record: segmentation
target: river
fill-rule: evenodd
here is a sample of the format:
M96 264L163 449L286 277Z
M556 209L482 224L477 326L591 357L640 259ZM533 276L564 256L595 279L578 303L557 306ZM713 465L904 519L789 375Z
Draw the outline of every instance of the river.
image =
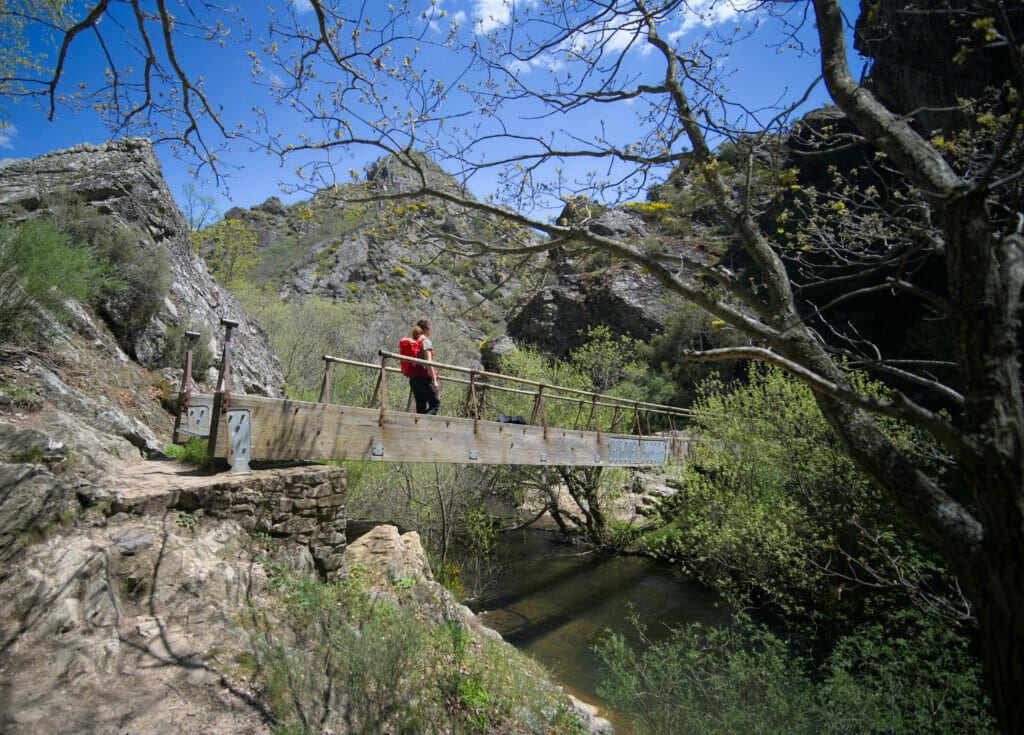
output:
M634 610L654 641L665 636L669 627L695 622L712 625L727 624L731 613L713 590L677 575L663 565L641 556L598 556L561 543L558 534L552 530L529 528L503 535L497 552L499 571L489 577L489 586L472 607L487 625L501 633L505 639L549 669L557 682L574 694L601 707L614 721L618 735L630 732L628 723L611 711L597 692L601 668L592 648L608 629L625 635L633 642L637 641L629 618Z

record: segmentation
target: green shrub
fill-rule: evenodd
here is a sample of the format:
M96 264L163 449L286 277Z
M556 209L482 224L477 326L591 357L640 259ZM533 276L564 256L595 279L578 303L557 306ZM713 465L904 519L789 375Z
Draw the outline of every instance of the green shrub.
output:
M184 369L187 351L187 340L184 329L176 326L172 326L167 329L165 341L155 362L156 367L168 367ZM210 367L215 366L216 358L209 348L210 336L208 328L199 328L200 335L193 351L192 372L192 378L195 382L204 380Z
M696 624L673 630L666 639L654 643L636 618L632 619L641 643L639 651L632 649L621 634L610 634L595 650L602 665L603 678L599 691L619 711L630 714L644 732L660 735L757 733L815 733L813 707L808 678L797 661L788 655L785 645L769 632L759 628L731 629L709 628Z
M49 220L27 221L19 226L0 225L0 304L0 339L22 335L42 335L46 333L47 314L63 320L69 315L65 303L69 299L88 302L115 282L111 270L92 247L74 245L68 235L60 232Z
M543 721L559 714L547 731L552 735L576 735L579 727L553 692L543 686L541 672L507 646L478 641L456 621L436 621L421 612L412 580L401 580L393 589L394 596L371 589L364 569L354 564L345 582L327 584L290 572L283 564L271 563L268 568L271 584L278 591L271 610L252 611L251 622L255 646L256 676L263 681L271 708L277 720L275 732L318 733L328 730L365 733L468 733L525 731L524 716Z
M642 731L661 735L749 733L828 733L995 732L990 707L982 689L980 665L966 651L966 640L950 629L915 613L901 613L881 623L867 625L841 640L817 668L809 657L802 659L774 633L741 617L728 629L713 629L696 624L673 630L661 641L651 641L642 625L634 618L640 646L632 648L621 634L611 634L595 648L605 676L600 691L617 709L632 716Z
M660 505L657 527L640 540L642 550L679 562L708 582L747 601L769 599L781 607L795 611L810 603L810 612L825 610L819 621L833 627L863 613L865 604L903 604L941 598L955 586L940 560L851 462L818 410L811 390L778 369L750 366L747 385L727 389L716 381L707 381L695 406L702 441L694 448L694 462L682 467L673 483L679 492ZM921 439L894 421L883 426L893 441L909 448ZM878 392L860 376L850 375L860 390Z
M54 217L73 241L89 247L118 274L118 280L105 283L99 295L99 305L102 311L115 322L115 329L129 328L145 324L160 306L170 285L170 259L165 249L146 244L151 238L75 198L62 198L52 205Z

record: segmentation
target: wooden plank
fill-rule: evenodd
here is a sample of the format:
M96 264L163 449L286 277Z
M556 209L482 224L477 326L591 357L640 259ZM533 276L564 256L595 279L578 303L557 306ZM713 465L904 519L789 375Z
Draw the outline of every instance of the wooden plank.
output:
M547 429L546 436L543 427L480 421L475 434L473 419L387 411L383 426L379 424L380 410L251 396L232 395L230 409L250 411L252 460L370 460L374 461L586 466L638 466L654 464L631 457L612 463L611 439L637 443L642 437L563 429ZM642 439L665 441L667 461L677 461L688 456L689 439L682 436L671 437L649 436ZM220 418L214 456L226 457L227 423Z

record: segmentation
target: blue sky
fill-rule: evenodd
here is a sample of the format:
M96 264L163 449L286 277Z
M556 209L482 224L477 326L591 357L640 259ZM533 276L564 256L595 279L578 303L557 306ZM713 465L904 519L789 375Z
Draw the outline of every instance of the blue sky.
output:
M810 81L820 73L817 57L782 45L778 23L764 13L744 13L736 4L750 0L723 2L695 0L690 4L694 11L677 19L665 32L685 44L700 39L707 30L725 33L757 27L745 42L736 46L721 65L727 74L728 94L750 108L757 108L800 96ZM179 46L180 63L190 72L203 75L206 91L225 108L222 120L251 125L255 119L250 107L259 103L266 111L267 126L292 137L304 131L315 134L292 108L276 106L267 101L265 89L255 86L245 48L259 48L253 44L229 42L221 49L205 41L186 41ZM252 206L275 194L287 202L309 197L308 193L284 193L280 185L291 190L298 182L294 167L303 160L282 162L237 141L220 158L235 167L225 187L217 187L206 175L194 179L187 162L177 159L166 144L156 147L171 192L180 199L183 185L192 181L201 192L215 195L220 212L236 205ZM25 107L12 108L8 128L0 132L0 157L30 157L83 142L102 143L112 135L90 108L77 112L58 108L56 120L48 122L40 111ZM466 40L487 32L502 32L512 10L507 0L409 0L409 9L433 13L438 40L453 20L460 25L459 36ZM524 107L519 124L525 129L541 126L565 128L582 137L605 136L610 140L628 141L637 128L637 105L624 104L602 108L600 125L592 111L561 119L531 120ZM85 39L72 49L65 90L84 80L89 90L102 83L103 60L95 43ZM333 155L340 171L358 170L381 154L377 149L350 149ZM461 71L459 58L424 51L432 75L452 79ZM526 82L553 73L558 62L551 57L539 63L521 65L514 71ZM271 19L261 3L245 2L242 7L259 33ZM644 50L631 51L628 59L640 76L648 72L647 65L657 71L656 58ZM494 191L496 181L490 173L471 179L470 188L480 198ZM807 110L827 101L827 91L819 84L806 104ZM301 1L291 6L300 20L311 19L312 13ZM564 163L563 173L571 176L583 172L584 164ZM386 4L375 4L374 24L387 14ZM486 153L495 157L508 150L508 141ZM845 0L844 7L854 20L858 4ZM813 39L813 28L808 22L798 36ZM851 67L859 74L861 62L851 59ZM794 3L792 13L801 13L806 6ZM521 14L528 3L517 2L516 12ZM115 62L126 64L114 47Z

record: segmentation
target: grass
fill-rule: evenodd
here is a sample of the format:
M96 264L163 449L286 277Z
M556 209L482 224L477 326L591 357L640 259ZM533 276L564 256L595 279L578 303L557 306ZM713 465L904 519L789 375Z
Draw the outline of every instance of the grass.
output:
M12 405L16 408L27 411L38 411L44 406L44 400L37 388L32 386L23 386L6 381L0 381L0 392L4 393L11 399Z
M205 472L212 472L218 470L219 460L208 455L207 440L194 437L185 445L167 445L164 449L165 454L175 460L184 464L196 467Z

